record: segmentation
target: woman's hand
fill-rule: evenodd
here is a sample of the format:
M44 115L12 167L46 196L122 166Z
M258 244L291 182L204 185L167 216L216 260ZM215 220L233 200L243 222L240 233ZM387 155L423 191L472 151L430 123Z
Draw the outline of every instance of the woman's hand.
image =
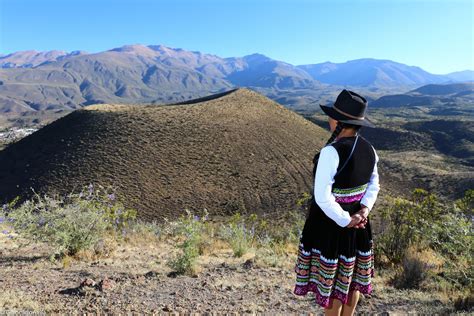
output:
M367 222L367 218L366 218L364 219L360 222L361 223L355 225L354 228L365 228L365 226Z
M362 206L360 210L355 214L357 214L361 215L364 219L367 219L369 212L369 210L367 206Z
M358 224L354 225L354 228L365 228L365 224L366 225L369 212L369 210L366 206L362 206L362 207L356 214L360 215L362 218L362 219Z
M349 228L354 227L357 225L358 225L364 220L360 214L356 213L351 216L351 220L349 224L345 227Z

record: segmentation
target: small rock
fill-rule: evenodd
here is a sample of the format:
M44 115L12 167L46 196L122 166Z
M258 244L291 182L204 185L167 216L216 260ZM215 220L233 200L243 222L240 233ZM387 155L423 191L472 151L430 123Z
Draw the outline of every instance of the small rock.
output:
M106 277L106 278L100 281L98 287L99 290L102 291L107 291L112 290L115 285L115 282L112 280Z
M81 283L80 286L81 287L94 287L96 286L96 282L93 280L89 278L84 279Z
M242 266L243 266L244 269L251 269L254 265L254 261L251 259L249 259L245 261Z
M176 278L178 274L176 271L172 271L168 273L167 276L171 278Z
M220 266L220 267L224 268L228 268L229 266L226 262L222 262Z
M154 271L150 271L144 274L145 278L153 278L159 276L157 275L159 274Z

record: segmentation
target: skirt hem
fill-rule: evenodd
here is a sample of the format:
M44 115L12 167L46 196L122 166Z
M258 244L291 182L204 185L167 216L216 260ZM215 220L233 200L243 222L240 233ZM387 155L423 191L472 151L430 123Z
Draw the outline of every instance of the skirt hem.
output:
M329 307L330 303L330 299L336 299L340 300L343 304L347 304L349 295L342 292L335 288L331 293L329 297L323 295L318 291L316 283L312 282L306 285L297 285L294 287L293 294L300 296L306 296L308 292L313 292L315 296L315 300L317 304L324 308ZM353 282L350 286L349 292L356 290L365 295L369 295L373 292L372 284L364 285Z

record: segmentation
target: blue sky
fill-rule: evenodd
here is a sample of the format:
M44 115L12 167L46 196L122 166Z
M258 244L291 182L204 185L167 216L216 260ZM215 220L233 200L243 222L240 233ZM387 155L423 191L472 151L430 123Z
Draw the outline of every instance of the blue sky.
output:
M242 56L253 53L261 53L273 58L297 65L329 61L338 62L361 58L389 59L410 65L417 65L430 72L440 74L474 68L473 11L474 0L361 0L357 1L329 0L325 1L311 0L243 0L237 1L225 0L69 0L0 0L0 53L5 54L21 50L82 50L97 52L128 44L156 44L213 54L223 57Z

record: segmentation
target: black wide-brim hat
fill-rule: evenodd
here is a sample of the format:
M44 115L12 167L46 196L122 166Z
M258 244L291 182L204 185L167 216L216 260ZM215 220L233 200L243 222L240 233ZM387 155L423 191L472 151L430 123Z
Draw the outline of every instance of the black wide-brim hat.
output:
M333 106L323 105L320 104L321 109L330 117L338 121L345 123L370 127L375 127L375 124L368 119L365 115L368 103L366 99L360 95L352 91L346 90L344 89L338 96Z

